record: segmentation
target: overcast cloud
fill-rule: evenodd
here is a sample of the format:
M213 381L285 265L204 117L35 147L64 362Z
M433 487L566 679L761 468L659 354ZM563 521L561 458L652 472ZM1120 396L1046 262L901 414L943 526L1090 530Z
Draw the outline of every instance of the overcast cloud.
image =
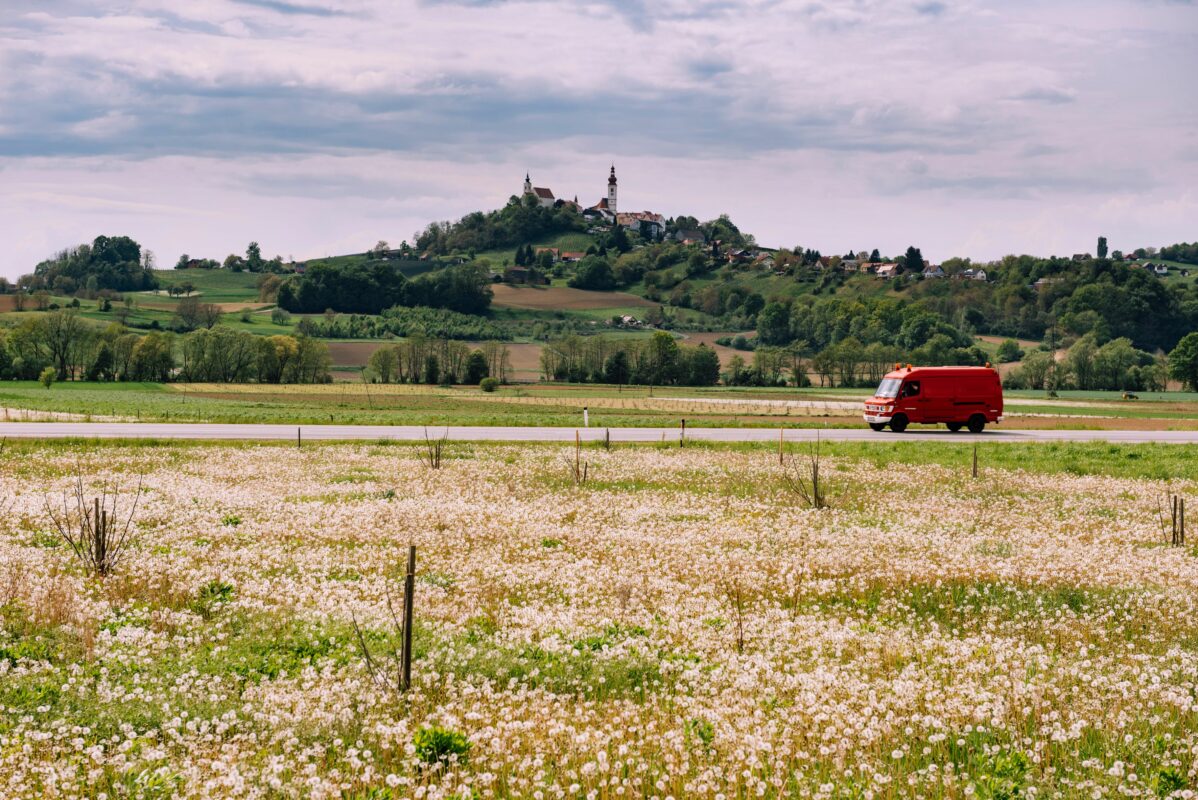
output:
M397 244L428 222L501 205L530 171L536 183L591 204L603 194L609 163L618 166L621 208L710 218L725 212L766 245L897 251L916 243L932 259L1092 251L1098 234L1124 249L1198 238L1198 4L1160 0L1031 2L831 0L560 0L127 0L123 2L3 0L0 21L0 273L14 278L57 249L105 234L131 234L169 265L182 253L219 259L256 238L266 253L304 258L365 249L381 238Z

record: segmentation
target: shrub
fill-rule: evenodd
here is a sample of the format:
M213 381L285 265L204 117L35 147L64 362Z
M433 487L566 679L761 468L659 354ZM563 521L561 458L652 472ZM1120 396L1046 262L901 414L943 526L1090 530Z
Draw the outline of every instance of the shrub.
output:
M39 382L47 389L49 389L55 381L57 373L53 367L46 367L41 372L39 376Z
M471 747L471 743L465 735L459 732L435 726L421 728L414 736L414 743L418 757L428 765L453 760L464 761Z
M481 390L488 393L495 392L499 386L499 382L497 378L491 377L486 377L481 380L479 384Z

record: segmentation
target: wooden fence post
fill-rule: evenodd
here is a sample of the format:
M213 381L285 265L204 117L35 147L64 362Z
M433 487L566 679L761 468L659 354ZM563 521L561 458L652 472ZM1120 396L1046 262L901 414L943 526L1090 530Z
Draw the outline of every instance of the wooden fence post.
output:
M297 449L302 448L302 441L301 428L297 426Z
M978 448L976 442L973 447L972 464L972 476L975 480L978 476Z
M685 418L682 418L681 423L681 427L679 443L680 448L684 446L686 430L686 423Z
M404 590L403 631L402 637L401 662L402 673L401 680L402 689L406 692L410 688L411 677L414 584L416 557L416 546L410 544Z

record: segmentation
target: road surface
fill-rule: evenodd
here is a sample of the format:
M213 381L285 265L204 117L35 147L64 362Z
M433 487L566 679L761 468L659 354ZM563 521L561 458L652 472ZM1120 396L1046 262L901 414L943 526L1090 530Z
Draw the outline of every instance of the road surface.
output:
M0 422L0 438L25 439L76 438L117 438L255 441L297 440L307 441L374 440L421 441L427 436L462 441L572 442L577 432L585 442L603 439L605 431L601 428L451 426L447 427L324 425L301 426L256 424L62 422ZM890 442L905 441L971 442L1067 442L1106 441L1114 443L1159 443L1198 444L1198 431L1043 430L1017 430L991 429L979 434L951 433L944 429L908 429L906 433L876 432L863 428L787 428L782 435L788 443L814 440ZM691 428L686 431L687 440L727 442L778 441L778 428ZM680 428L610 428L611 441L624 442L678 441Z

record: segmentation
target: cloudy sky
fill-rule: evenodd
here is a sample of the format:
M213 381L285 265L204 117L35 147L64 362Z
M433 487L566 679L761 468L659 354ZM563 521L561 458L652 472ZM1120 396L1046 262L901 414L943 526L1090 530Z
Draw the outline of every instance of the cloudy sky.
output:
M591 204L603 194L609 164L618 167L621 209L712 217L725 212L765 245L898 251L913 243L933 259L1092 251L1099 233L1124 249L1198 238L1198 3L1173 0L557 0L0 0L0 274L15 277L55 250L102 234L134 236L169 266L183 253L219 259L256 238L266 254L304 258L363 250L381 238L397 244L428 222L501 205L531 171L535 183Z

